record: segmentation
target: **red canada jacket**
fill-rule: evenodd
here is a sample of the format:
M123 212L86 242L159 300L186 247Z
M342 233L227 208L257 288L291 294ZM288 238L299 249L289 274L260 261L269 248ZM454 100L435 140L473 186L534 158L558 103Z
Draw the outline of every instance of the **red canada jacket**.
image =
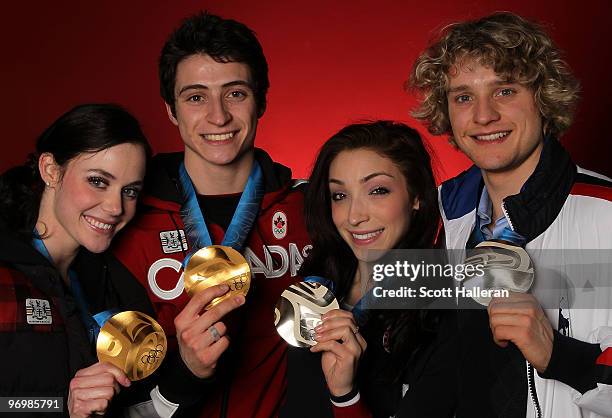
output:
M284 289L299 279L297 271L311 247L303 219L303 194L288 168L273 162L265 152L256 149L256 157L264 174L265 192L256 222L247 238L243 254L251 266L253 277L246 304L224 319L231 339L230 349L224 354L215 377L206 388L202 403L198 408L202 417L241 417L265 418L276 416L285 398L287 345L278 335L274 326L274 307ZM114 254L146 288L160 323L168 336L170 344L176 348L176 333L172 322L188 301L188 297L183 288L182 261L192 250L186 236L180 213L182 201L178 185L178 168L183 158L183 153L157 155L149 169L143 201L144 209L114 243ZM207 222L214 245L221 242L224 232L220 226Z

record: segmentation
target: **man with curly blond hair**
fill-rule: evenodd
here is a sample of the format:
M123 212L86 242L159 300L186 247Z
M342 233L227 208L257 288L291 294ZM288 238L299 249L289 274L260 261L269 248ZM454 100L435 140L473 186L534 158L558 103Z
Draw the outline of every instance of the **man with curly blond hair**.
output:
M440 186L439 196L448 249L471 248L486 240L503 240L526 248L536 266L536 278L531 293L511 293L509 298L493 298L486 309L460 312L460 340L456 346L460 356L457 417L595 417L612 415L612 296L609 264L595 268L588 264L577 274L568 260L547 270L538 269L540 261L553 250L584 259L594 253L612 254L612 180L576 166L558 140L571 124L578 96L579 86L557 48L541 26L506 11L472 21L449 25L415 62L410 82L422 95L422 104L414 113L434 135L448 134L450 143L468 156L475 166ZM551 277L564 278L565 287L555 293ZM581 286L588 277L589 285Z

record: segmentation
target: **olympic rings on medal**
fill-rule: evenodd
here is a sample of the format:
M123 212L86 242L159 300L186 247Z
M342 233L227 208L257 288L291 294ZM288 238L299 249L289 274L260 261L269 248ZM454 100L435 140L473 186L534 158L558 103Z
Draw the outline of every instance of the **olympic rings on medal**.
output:
M213 343L217 342L221 337L220 333L219 332L214 325L208 328L208 330L213 338Z
M141 358L142 363L148 364L152 364L156 363L159 359L163 357L164 347L163 345L159 344L154 348L150 349L148 353L143 354Z

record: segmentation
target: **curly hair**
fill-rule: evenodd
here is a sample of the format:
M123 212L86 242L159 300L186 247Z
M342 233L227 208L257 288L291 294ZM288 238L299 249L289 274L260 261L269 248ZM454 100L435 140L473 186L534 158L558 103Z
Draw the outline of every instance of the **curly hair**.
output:
M465 60L474 60L484 66L492 68L502 79L512 82L517 82L533 91L536 104L542 118L544 135L558 138L568 129L572 122L579 91L579 84L572 74L560 51L540 25L508 12L498 12L480 19L461 23L454 23L442 29L440 35L419 57L413 66L408 86L416 89L422 94L420 106L412 112L413 116L426 124L430 133L434 135L448 134L450 143L456 146L449 118L447 96L449 85L449 73L454 65Z

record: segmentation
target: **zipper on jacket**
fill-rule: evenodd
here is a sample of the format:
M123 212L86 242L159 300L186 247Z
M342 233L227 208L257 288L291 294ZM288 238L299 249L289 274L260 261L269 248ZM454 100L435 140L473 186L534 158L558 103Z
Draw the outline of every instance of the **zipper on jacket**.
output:
M532 365L527 361L527 373L529 394L533 403L536 413L536 418L541 418L542 416L541 409L537 395L535 383L534 369Z
M506 202L502 201L501 206L502 211L504 215L507 220L510 227L512 231L515 231L511 218L510 218L506 208L505 203Z

